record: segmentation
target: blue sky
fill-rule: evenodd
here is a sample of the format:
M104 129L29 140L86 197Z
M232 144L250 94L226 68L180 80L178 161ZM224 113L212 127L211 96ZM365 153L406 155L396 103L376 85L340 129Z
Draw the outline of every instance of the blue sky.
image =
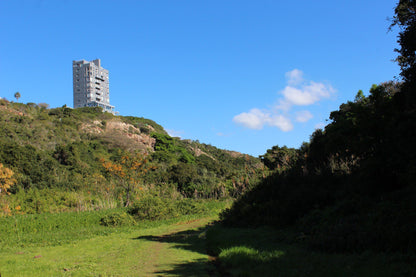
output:
M293 147L299 147L303 141L307 141L315 128L325 125L331 111L336 110L340 104L353 99L358 90L368 91L371 85L394 79L399 73L399 67L394 63L397 31L387 32L396 2L384 0L296 1L223 1L127 1L1 0L0 8L0 96L12 100L16 90L21 93L20 102L48 103L51 107L72 106L72 60L100 58L102 66L110 71L110 101L121 114L149 118L160 124L173 135L256 156L263 154L274 145Z

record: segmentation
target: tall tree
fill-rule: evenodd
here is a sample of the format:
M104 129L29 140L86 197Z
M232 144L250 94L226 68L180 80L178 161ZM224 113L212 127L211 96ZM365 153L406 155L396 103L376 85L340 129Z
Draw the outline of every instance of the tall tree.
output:
M101 158L101 162L106 171L108 172L119 180L119 183L124 190L126 197L125 206L128 207L131 201L131 196L135 189L137 189L142 181L142 176L147 173L151 169L155 168L149 165L145 155L137 153L133 155L127 154L122 156L119 161L107 161Z
M17 91L14 95L14 97L16 98L17 102L21 96L22 95L18 92Z
M406 100L410 105L415 106L416 104L416 0L400 0L395 9L395 15L392 23L390 27L397 26L400 28L400 32L398 36L398 42L401 48L394 50L399 53L399 55L396 60L401 68L401 73L399 74L403 77L404 85L403 89L406 96Z

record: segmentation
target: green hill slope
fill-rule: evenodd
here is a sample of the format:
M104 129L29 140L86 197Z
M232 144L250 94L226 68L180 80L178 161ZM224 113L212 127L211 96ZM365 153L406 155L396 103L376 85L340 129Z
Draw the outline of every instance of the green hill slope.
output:
M107 113L102 113L99 108L87 108L73 109L65 107L49 109L44 105L13 103L3 99L0 102L0 163L13 171L16 185L11 188L12 196L2 198L3 206L20 206L24 212L58 211L77 208L82 209L121 205L125 196L120 180L111 175L103 166L103 161L120 162L123 156L139 155L145 159L151 169L138 180L136 185L149 193L177 195L173 197L216 198L227 196L237 196L254 184L260 174L262 166L259 159L238 153L219 149L213 146L193 141L170 137L163 128L152 120L128 116L117 116Z

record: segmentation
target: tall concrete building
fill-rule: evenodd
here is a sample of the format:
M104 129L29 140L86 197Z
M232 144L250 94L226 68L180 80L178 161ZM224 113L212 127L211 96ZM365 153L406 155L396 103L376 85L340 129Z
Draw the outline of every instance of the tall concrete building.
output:
M102 107L104 111L106 111L115 114L115 107L110 105L109 90L109 71L101 67L100 59L97 59L90 62L83 60L77 61L73 61L73 108L86 107Z

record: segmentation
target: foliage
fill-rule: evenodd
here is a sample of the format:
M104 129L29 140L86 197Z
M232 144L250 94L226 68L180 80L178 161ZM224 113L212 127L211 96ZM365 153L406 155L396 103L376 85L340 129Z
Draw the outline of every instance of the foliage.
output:
M204 202L188 199L180 199L176 200L149 195L147 195L135 201L128 211L132 215L138 220L157 220L173 218L179 216L185 215L200 214L204 214L210 210L206 208L206 206Z
M8 168L4 167L4 166L1 162L0 164L0 195L5 194L11 194L7 191L15 184L16 180L16 179L13 178L14 172Z
M163 134L167 135L167 134L163 127L152 120L140 117L126 116L121 119L126 123L132 124L135 127L140 129L141 130L145 130L146 133L150 133L151 128L153 129L155 133Z
M156 139L155 147L155 155L152 157L158 160L165 160L163 161L174 163L178 161L186 163L194 163L195 159L186 147L177 139L173 138L168 135L164 134L152 133L152 137Z
M16 99L17 102L21 96L22 95L18 92L17 91L14 95L14 96Z
M299 150L298 159L284 171L276 170L233 204L231 208L222 213L221 218L225 224L233 226L255 226L268 225L284 228L295 228L304 235L304 239L311 247L331 252L372 250L377 251L393 251L412 252L416 250L416 245L413 239L416 233L413 216L416 212L413 196L415 188L416 172L415 168L416 158L413 142L414 124L410 121L415 115L409 112L403 116L401 107L395 99L403 92L400 83L390 82L379 85L373 85L367 97L360 91L354 101L343 104L330 115L331 122L322 130L318 129L311 135L310 144L305 144ZM263 160L271 163L274 151L279 150L276 146L263 156Z
M266 154L260 156L263 163L270 169L275 170L273 169L285 170L292 167L296 162L298 158L298 153L297 149L291 148L285 147L287 146L280 147L277 145L267 150Z
M140 188L139 186L142 180L142 176L146 174L148 170L155 168L149 165L145 155L137 153L133 155L126 154L121 156L119 160L114 162L110 161L106 161L103 159L100 160L105 170L118 179L120 184L123 188L125 192L126 196L125 206L127 207L130 205L131 195L135 190Z
M217 224L208 228L206 235L206 242L210 256L215 256L220 269L220 276L387 276L408 276L413 274L415 265L414 255L405 255L398 253L380 253L369 251L362 253L329 253L311 250L304 242L304 235L291 230L279 230L268 227L254 228L235 228L225 227Z
M174 211L170 201L159 198L159 197L148 196L143 198L142 198L135 202L133 206L129 209L129 213L139 220L156 220L165 219L171 217L174 213Z
M181 215L202 214L206 213L209 209L201 202L196 201L188 198L187 200L186 198L175 202L175 210Z
M400 26L400 31L397 42L399 43L401 49L394 49L399 55L396 60L401 68L401 73L399 74L403 77L404 83L404 87L403 89L407 107L412 107L414 110L416 103L415 98L416 78L416 43L415 45L416 37L416 2L412 0L400 0L395 9L395 14L391 27L396 26Z
M123 212L117 211L119 212L114 212L106 215L100 219L100 224L104 226L130 226L135 225L135 221L132 216L127 213L123 211Z
M45 212L56 212L72 210L84 210L125 205L135 197L141 196L142 192L152 190L161 197L218 198L240 195L256 183L264 172L259 159L234 152L219 149L213 146L193 141L169 137L161 126L150 120L142 118L115 116L95 107L72 109L65 106L51 109L44 103L15 103L0 99L0 162L15 173L16 185L10 189L11 194L3 204L9 214ZM121 178L114 170L106 170L102 162L121 165L123 156L133 156L139 152L144 153L146 162L142 171L131 170L124 172L125 176ZM125 178L128 174L139 174L134 183ZM75 195L82 200L77 205L70 204ZM18 206L22 207L19 212L14 209ZM147 141L146 147L142 141Z

